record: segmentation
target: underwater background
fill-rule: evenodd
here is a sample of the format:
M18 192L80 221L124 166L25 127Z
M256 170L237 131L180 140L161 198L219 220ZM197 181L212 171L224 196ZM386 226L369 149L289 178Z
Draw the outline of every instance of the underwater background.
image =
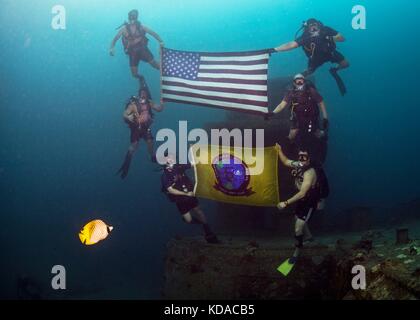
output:
M418 139L419 135L418 82L420 48L415 28L420 2L406 0L401 2L372 0L361 1L251 0L144 0L98 1L67 0L55 1L0 0L0 299L16 299L16 279L23 274L38 280L49 298L119 298L154 299L160 296L166 242L175 235L199 234L198 229L183 224L176 209L161 192L160 174L150 162L143 142L135 155L128 178L122 182L115 174L127 150L129 133L121 118L126 99L137 92L137 83L130 75L127 58L118 42L116 56L111 58L108 49L117 27L126 20L127 12L136 7L140 12L139 20L160 35L168 48L196 51L237 51L270 48L293 39L303 20L314 17L344 34L347 41L337 46L352 66L341 74L349 92L344 98L340 96L326 65L316 72L316 83L327 104L331 126L326 168L332 189L327 208L337 211L352 206L389 207L418 198L420 194L420 171L416 166L420 155ZM187 120L190 129L203 126L210 120L223 120L225 111L207 108L167 104L163 113L156 114L153 132L160 128L177 128L179 120ZM272 55L268 77L285 77L301 71L306 67L306 58L301 49L292 52ZM76 234L83 225L94 218L100 218L116 227L109 239L94 247L82 246ZM54 292L49 288L52 265L66 266L68 291ZM142 62L139 71L146 77L155 101L159 101L159 73ZM57 4L66 6L67 30L51 29L51 8ZM353 30L351 8L359 3L367 8L367 30ZM215 204L202 200L203 209L210 218ZM150 39L150 49L158 57L157 41Z

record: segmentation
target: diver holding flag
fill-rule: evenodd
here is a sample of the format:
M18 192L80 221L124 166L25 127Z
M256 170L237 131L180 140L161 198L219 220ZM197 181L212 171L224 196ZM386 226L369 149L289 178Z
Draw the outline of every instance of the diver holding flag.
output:
M193 191L193 184L190 178L186 175L185 171L192 168L191 164L177 164L175 156L170 155L166 157L161 178L162 187L161 191L166 194L168 198L171 202L175 203L178 210L181 215L184 222L190 224L198 224L202 226L204 233L204 237L207 242L212 244L216 244L220 243L216 235L212 231L208 223L205 215L199 206L199 203Z
M299 191L291 198L278 204L278 209L283 210L291 205L295 204L295 237L296 241L294 255L285 261L278 267L278 271L287 276L295 265L304 243L304 241L314 241L308 226L308 223L315 211L323 209L323 200L329 196L329 189L328 180L322 167L311 161L311 157L307 147L301 146L298 156L298 161L288 159L282 150L281 145L275 144L278 151L279 158L284 165L292 169L292 174L295 178L295 186Z
M323 23L313 18L312 18L303 23L303 24L296 34L295 40L279 46L273 49L273 52L283 52L292 50L297 48L302 47L308 59L308 68L304 73L304 77L312 74L321 66L327 62L337 63L337 65L329 70L336 82L340 91L341 95L345 95L347 91L344 82L338 74L339 71L348 68L350 65L346 59L336 48L336 43L346 41L343 35L337 31L327 26L324 26ZM303 30L302 35L298 37L298 33Z

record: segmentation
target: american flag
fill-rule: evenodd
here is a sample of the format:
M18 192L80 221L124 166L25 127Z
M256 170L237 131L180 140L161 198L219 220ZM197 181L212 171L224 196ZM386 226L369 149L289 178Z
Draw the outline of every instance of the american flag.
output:
M188 52L162 48L162 93L164 101L190 104L264 114L268 113L267 78L269 55L268 50L245 52L219 53Z

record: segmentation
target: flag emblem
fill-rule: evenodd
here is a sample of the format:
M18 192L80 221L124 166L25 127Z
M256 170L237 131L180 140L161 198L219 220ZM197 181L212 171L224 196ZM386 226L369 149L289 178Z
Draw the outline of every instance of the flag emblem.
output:
M227 195L232 196L249 196L254 193L252 189L248 189L250 181L249 170L246 164L240 159L231 154L221 154L214 160L212 165L215 175L217 181L213 187L217 190Z

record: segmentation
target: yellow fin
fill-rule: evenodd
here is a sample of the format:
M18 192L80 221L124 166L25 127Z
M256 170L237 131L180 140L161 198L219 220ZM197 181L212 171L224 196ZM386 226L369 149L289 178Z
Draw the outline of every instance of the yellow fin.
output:
M289 259L288 259L281 264L277 269L277 270L285 276L287 276L293 268L294 266L294 264L289 263Z

